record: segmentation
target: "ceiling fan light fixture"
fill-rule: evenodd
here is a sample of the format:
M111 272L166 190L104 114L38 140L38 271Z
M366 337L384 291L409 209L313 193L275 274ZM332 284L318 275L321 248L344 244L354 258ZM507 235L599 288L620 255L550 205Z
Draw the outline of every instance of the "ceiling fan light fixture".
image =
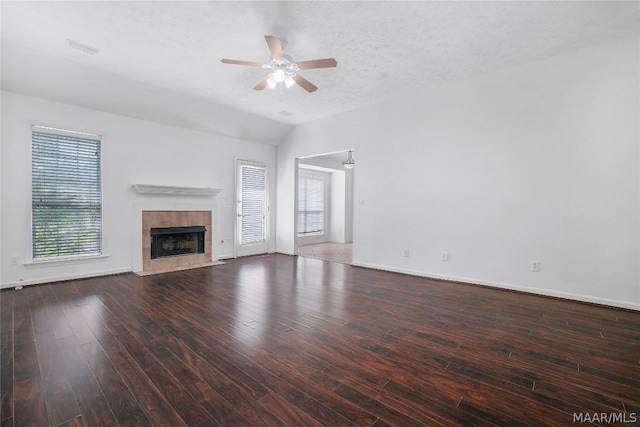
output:
M284 81L285 79L285 73L282 69L278 69L276 70L275 70L272 76L275 81L279 83Z
M353 152L354 151L348 151L348 156L347 160L343 161L342 163L345 168L349 169L353 169L355 165L355 162L352 156Z
M333 58L329 58L309 60L295 63L291 56L284 54L283 50L286 46L287 42L277 37L269 35L264 36L271 54L268 63L264 63L223 58L221 62L227 64L231 64L255 67L272 70L271 74L267 75L254 86L253 90L262 90L267 87L274 88L280 83L284 83L287 89L296 84L309 93L317 91L318 87L296 73L300 70L304 70L322 68L332 68L337 66L337 61Z
M288 88L289 88L295 84L295 82L292 75L294 73L287 73L284 78L284 83L287 89Z

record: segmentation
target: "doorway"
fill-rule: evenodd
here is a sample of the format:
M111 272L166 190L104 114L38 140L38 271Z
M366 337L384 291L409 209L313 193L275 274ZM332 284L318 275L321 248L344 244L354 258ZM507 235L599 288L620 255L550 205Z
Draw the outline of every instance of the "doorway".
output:
M348 264L352 263L353 243L353 192L354 172L353 168L345 168L343 163L348 157L350 150L305 157L296 159L295 229L295 251L300 257L317 259Z

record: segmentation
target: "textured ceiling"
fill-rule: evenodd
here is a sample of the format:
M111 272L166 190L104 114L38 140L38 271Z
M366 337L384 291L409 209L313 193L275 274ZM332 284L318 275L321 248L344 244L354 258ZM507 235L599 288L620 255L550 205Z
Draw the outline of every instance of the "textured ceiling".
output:
M369 105L393 95L522 64L629 35L638 35L639 2L401 2L397 1L283 2L152 2L130 1L90 2L1 2L2 66L2 88L130 116L220 133L234 137L275 143L294 125ZM306 70L299 73L320 88L311 94L294 85L291 89L255 91L251 88L268 73L264 69L222 64L220 58L267 62L269 53L263 35L274 35L289 41L285 52L298 61L332 56L338 60L338 68ZM67 47L67 38L101 49L99 54L91 55ZM293 114L287 117L278 113L284 110Z

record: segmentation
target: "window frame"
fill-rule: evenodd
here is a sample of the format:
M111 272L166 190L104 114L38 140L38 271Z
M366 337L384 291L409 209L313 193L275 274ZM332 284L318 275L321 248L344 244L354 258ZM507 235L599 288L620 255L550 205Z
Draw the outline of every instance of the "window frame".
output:
M53 263L60 263L91 260L109 257L106 252L105 213L105 177L104 160L105 152L103 135L97 132L65 129L55 126L50 126L39 124L31 124L29 131L29 232L29 255L24 258L30 260L24 264L30 266L45 265ZM35 242L34 240L33 177L33 137L34 132L44 133L75 138L93 139L99 141L100 155L99 167L100 215L99 227L100 239L99 252L95 253L42 257L34 257Z

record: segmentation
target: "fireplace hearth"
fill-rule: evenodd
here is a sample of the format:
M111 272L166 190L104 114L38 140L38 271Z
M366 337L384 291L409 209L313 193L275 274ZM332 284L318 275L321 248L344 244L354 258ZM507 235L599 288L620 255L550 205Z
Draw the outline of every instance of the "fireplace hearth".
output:
M151 246L151 259L203 253L205 253L205 234L206 230L205 226L187 226L183 227L172 227L150 228Z

